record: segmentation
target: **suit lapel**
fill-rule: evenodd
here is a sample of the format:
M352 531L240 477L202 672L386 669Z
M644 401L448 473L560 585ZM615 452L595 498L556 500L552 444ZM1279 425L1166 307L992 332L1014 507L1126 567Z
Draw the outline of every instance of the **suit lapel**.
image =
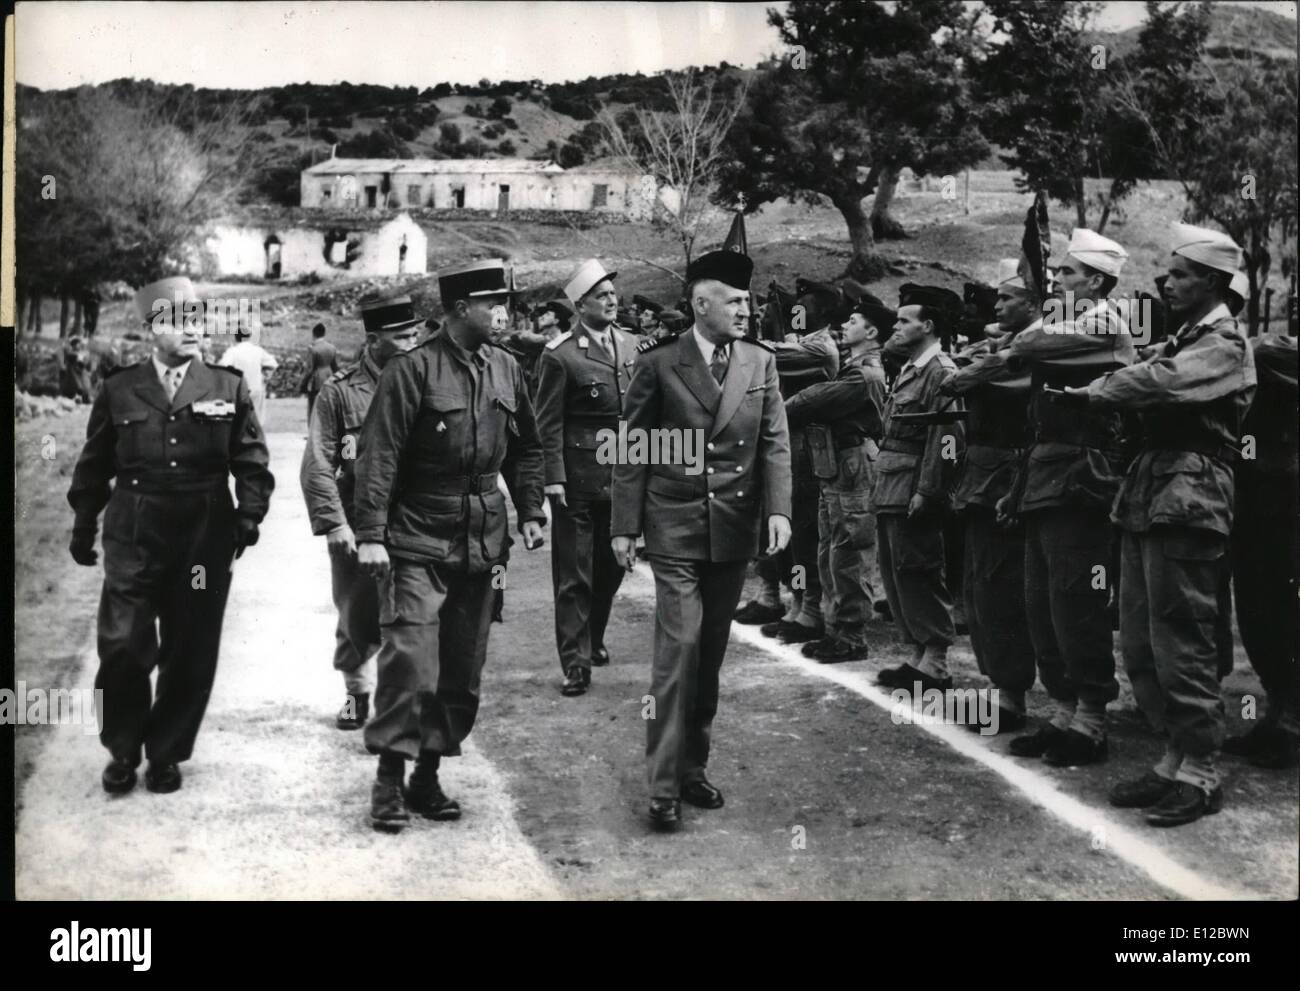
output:
M741 347L734 340L730 347L731 353L726 375L723 384L720 403L716 411L713 425L708 439L713 440L721 431L735 414L745 397L753 376L754 362L749 348Z
M174 412L207 395L211 390L213 377L211 372L203 362L197 359L192 359L184 379L171 404L170 411Z
M169 412L170 406L168 398L153 363L152 359L147 359L138 366L137 379L132 388L134 393L145 403L164 413Z
M684 334L679 346L680 356L676 368L679 375L692 393L710 414L715 414L722 394L722 390L710 372L690 331Z

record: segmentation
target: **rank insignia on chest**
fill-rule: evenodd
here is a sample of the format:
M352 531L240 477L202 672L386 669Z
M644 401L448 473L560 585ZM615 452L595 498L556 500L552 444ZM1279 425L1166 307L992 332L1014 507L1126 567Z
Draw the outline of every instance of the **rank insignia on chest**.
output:
M236 411L236 405L227 400L220 399L216 400L200 401L192 403L192 410L195 417L203 419L232 419Z
M446 428L445 421L440 421L437 425L436 430L438 433L445 432Z
M593 385L590 392L590 396L594 399L599 397L599 390L597 386Z

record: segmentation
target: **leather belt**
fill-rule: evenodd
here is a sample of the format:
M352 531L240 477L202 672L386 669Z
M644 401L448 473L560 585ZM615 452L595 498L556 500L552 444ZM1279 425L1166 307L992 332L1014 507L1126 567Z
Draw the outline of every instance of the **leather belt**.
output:
M496 490L498 485L499 472L491 472L477 475L440 476L411 480L406 489L410 493L418 495L453 495L486 494Z
M171 472L137 472L118 475L116 488L135 493L158 494L184 493L191 494L226 488L229 476L227 472L202 474Z

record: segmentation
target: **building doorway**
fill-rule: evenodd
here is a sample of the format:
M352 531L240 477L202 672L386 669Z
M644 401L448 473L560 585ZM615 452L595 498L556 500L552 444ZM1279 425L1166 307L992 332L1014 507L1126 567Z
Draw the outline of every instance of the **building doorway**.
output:
M509 201L510 189L509 185L500 185L498 196L498 211L503 213L509 211Z
M365 188L366 206L369 208L375 208L377 205L377 198L378 188L375 186L367 185Z
M271 279L280 279L282 270L281 257L282 244L276 235L272 234L264 241L265 259L265 277Z

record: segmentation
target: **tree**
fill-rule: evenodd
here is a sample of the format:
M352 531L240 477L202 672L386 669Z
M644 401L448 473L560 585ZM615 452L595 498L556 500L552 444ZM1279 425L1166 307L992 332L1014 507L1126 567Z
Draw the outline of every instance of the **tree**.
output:
M1092 3L1051 0L991 0L986 4L993 34L1004 39L988 46L975 71L982 106L985 134L1010 151L1002 159L1024 175L1016 181L1021 189L1040 191L1076 208L1077 227L1088 227L1089 202L1085 190L1085 178L1109 178L1110 183L1100 202L1101 214L1093 229L1103 232L1115 204L1129 194L1140 179L1153 177L1145 136L1118 109L1114 90L1125 60L1093 29L1098 7ZM1166 70L1186 64L1185 56L1166 46Z
M662 75L673 109L664 111L634 106L618 116L606 107L596 118L610 152L626 166L650 177L656 188L666 187L674 204L673 208L657 210L652 219L674 232L689 266L697 239L715 211L710 200L725 159L727 136L745 104L748 83L735 77L712 76L702 79L692 69L679 73L666 73Z
M33 91L24 95L20 115L21 140L16 162L16 256L20 281L31 291L74 297L101 281L120 280L138 286L181 269L203 226L232 209L266 154L246 124L256 104L238 97L204 106L190 92L168 99L146 89L121 97L108 88L84 88L37 99Z
M1279 243L1294 251L1297 204L1297 64L1294 57L1274 58L1242 46L1208 52L1205 7L1163 9L1148 3L1148 30L1139 41L1153 52L1140 72L1127 74L1118 95L1121 108L1143 127L1154 160L1163 172L1181 183L1188 201L1188 220L1215 223L1243 247L1250 291L1246 314L1252 334L1259 327L1262 292L1272 264L1271 245ZM1182 72L1172 79L1153 53L1172 49L1171 57L1191 51Z
M495 119L499 119L503 118L509 114L512 108L511 102L503 96L497 96L489 106L487 112L488 116Z
M887 212L899 171L908 166L919 174L945 174L982 160L989 148L977 128L964 68L971 31L970 21L959 2L900 2L890 7L877 3L824 5L806 0L792 0L784 14L770 10L769 19L787 46L786 55L761 66L750 90L748 103L728 141L727 164L720 172L719 201L730 206L740 200L747 213L778 199L816 201L825 196L844 216L853 252L845 273L859 279L873 279L885 269L862 199L878 192L875 225L886 237L900 231Z

